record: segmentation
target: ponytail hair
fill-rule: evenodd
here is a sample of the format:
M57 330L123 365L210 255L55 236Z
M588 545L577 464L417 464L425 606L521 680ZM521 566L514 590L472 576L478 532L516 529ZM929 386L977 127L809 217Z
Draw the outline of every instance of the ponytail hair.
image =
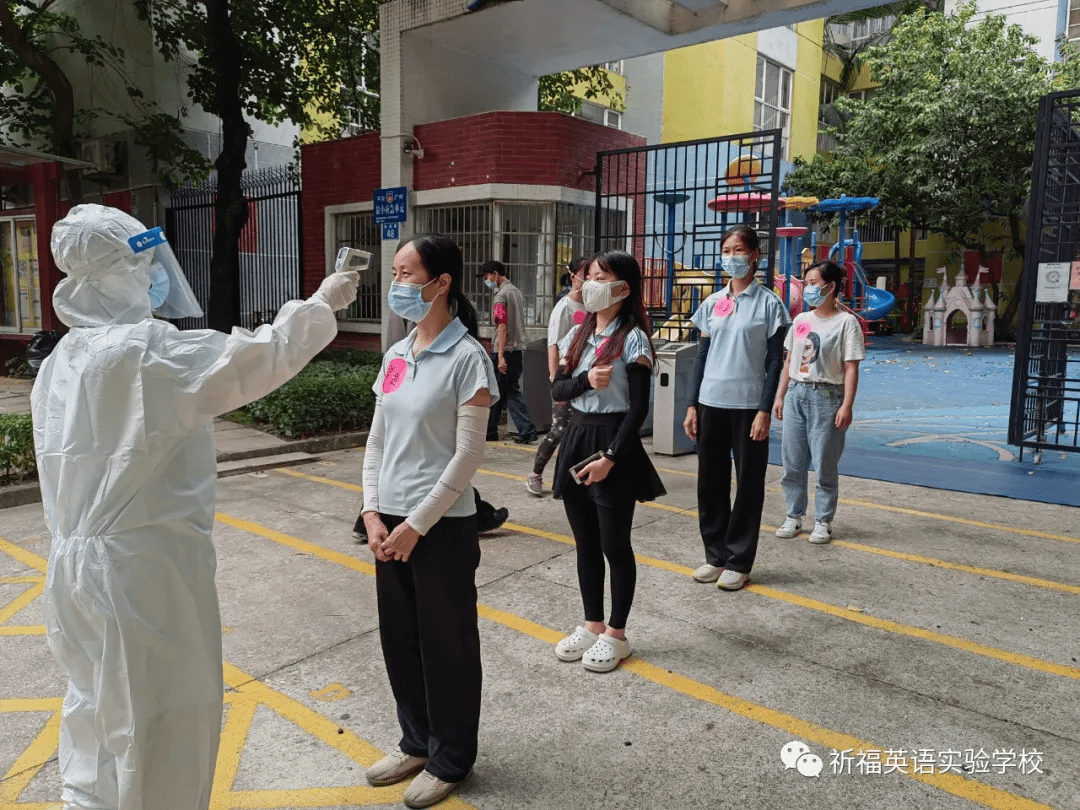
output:
M451 280L447 303L450 309L451 315L460 319L472 337L479 339L478 321L476 311L463 292L463 257L460 248L450 237L436 233L424 233L400 241L396 252L411 244L420 257L422 264L432 280L444 274L449 275Z

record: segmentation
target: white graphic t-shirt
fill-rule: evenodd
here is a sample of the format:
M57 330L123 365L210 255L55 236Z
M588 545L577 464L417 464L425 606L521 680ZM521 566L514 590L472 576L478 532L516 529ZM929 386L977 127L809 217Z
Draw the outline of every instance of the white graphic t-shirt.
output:
M850 313L842 311L828 318L819 318L814 310L797 316L785 339L785 348L792 354L787 368L792 381L802 382L842 384L844 380L844 362L849 361L861 361L866 357L862 330L856 317Z

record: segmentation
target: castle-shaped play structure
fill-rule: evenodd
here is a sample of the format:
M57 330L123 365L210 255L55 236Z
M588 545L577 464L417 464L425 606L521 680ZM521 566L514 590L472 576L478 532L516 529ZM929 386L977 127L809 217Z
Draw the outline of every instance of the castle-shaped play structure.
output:
M974 286L968 286L963 267L956 273L953 286L949 288L946 267L936 270L942 277L940 289L932 292L924 307L923 345L941 345L992 346L994 342L995 319L997 308L992 296L990 287L981 285L982 274L990 272L988 268L979 267ZM950 321L958 314L966 318L966 333L963 327L950 327Z

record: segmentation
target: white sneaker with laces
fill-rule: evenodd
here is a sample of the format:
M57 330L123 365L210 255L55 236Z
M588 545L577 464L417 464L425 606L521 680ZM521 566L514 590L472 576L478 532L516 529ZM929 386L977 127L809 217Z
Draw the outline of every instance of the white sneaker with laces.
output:
M809 537L809 542L815 544L826 544L832 541L832 530L830 521L816 521L813 531Z
M399 749L394 751L371 766L366 772L366 778L369 784L377 787L386 786L398 783L422 770L427 762L427 758L411 756Z
M593 646L600 636L587 630L583 626L578 626L573 633L559 641L555 648L555 654L562 661L571 662L580 660L585 652Z
M786 539L795 537L801 529L802 525L801 518L788 516L782 526L777 529L775 533L775 537Z
M706 583L715 582L721 575L724 569L718 566L714 566L708 563L705 563L694 571L692 576L696 581Z
M532 473L527 476L526 483L526 488L529 493L536 496L543 496L544 491L543 486L542 476L536 473Z
M733 591L743 588L749 578L748 574L737 572L731 570L725 569L717 583L718 588L726 590Z

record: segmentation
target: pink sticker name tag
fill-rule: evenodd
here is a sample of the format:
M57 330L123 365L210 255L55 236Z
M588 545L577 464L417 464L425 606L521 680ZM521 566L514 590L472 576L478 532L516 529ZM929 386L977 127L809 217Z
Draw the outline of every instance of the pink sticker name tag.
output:
M734 310L734 303L731 298L722 296L717 301L714 307L714 315L718 317L727 317L731 315Z
M395 358L388 364L382 385L382 392L385 394L392 393L399 389L405 380L407 369L405 361L401 358Z
M808 321L803 320L798 323L795 328L795 335L797 339L805 338L811 331L811 326Z
M585 322L586 314L584 310L576 310L573 314L573 321L575 325L580 325Z

